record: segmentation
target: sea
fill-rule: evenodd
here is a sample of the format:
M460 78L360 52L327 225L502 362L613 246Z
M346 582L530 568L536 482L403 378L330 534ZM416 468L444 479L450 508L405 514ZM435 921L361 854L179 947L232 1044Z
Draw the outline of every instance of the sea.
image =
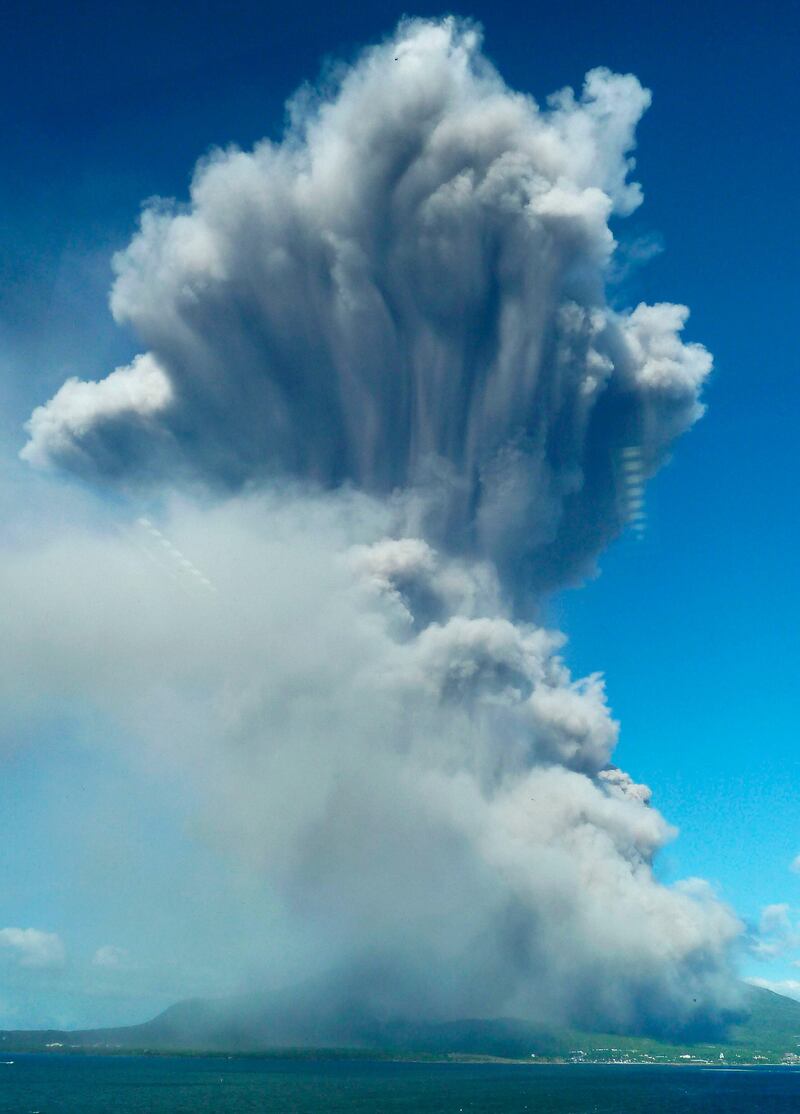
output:
M800 1112L800 1070L775 1068L735 1069L602 1065L519 1065L345 1061L308 1061L240 1058L83 1056L19 1054L0 1062L0 1110L5 1114L268 1114L519 1114L623 1114L693 1114L700 1111L733 1114Z

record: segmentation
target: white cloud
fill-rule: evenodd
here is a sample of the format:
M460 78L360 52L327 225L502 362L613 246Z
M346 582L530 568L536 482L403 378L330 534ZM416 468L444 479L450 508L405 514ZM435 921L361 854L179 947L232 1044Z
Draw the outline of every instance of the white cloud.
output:
M57 934L31 928L6 927L0 930L0 956L4 950L20 967L45 969L61 967L65 963L66 955L63 943Z
M765 906L761 911L757 932L751 944L752 951L757 955L764 958L771 958L784 955L789 952L800 948L800 922L793 923L791 906L787 903L775 903Z
M783 935L790 931L789 905L785 903L774 903L763 908L760 916L759 929L762 934L771 934L775 933Z
M98 948L95 952L91 961L93 966L104 968L111 968L116 969L124 966L130 956L127 950L113 945L105 945Z

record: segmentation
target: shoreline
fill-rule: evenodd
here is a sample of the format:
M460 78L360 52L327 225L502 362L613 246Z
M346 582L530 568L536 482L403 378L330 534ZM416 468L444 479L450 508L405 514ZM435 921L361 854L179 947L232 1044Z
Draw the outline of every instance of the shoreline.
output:
M135 1049L100 1047L12 1048L3 1049L3 1054L10 1057L81 1058L193 1059L202 1060L308 1063L365 1063L468 1066L524 1067L610 1067L686 1068L719 1071L779 1069L788 1071L800 1069L800 1064L767 1059L716 1062L705 1060L659 1060L577 1059L537 1057L519 1058L460 1053L433 1055L374 1050L344 1049L339 1050L278 1048L248 1051L157 1049ZM11 1059L0 1062L10 1066L15 1062Z

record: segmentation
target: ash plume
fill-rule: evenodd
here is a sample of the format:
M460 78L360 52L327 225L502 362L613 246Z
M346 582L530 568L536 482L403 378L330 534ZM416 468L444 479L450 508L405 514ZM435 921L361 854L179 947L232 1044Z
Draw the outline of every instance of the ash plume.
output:
M26 460L60 465L92 478L174 476L176 468L231 490L274 476L297 477L331 488L348 482L376 496L409 489L420 492L424 532L448 549L473 553L524 570L530 589L553 587L579 575L626 520L616 457L633 440L639 446L642 475L652 475L671 444L702 412L697 396L712 361L703 346L680 341L688 310L664 303L617 314L605 303L604 282L615 244L607 220L633 212L642 199L640 187L628 181L635 126L651 97L633 76L593 69L577 99L569 89L553 95L545 108L508 88L481 52L478 30L454 20L405 22L390 41L368 51L320 92L306 91L291 103L289 128L280 144L264 141L248 152L232 148L211 153L195 170L188 206L159 201L145 209L137 236L117 258L111 305L115 318L136 331L149 350L96 384L71 378L30 420Z
M600 674L573 679L560 653L565 638L530 621L545 593L591 572L597 554L640 510L644 483L703 410L699 392L712 363L704 347L680 340L688 310L669 303L612 311L604 289L615 246L608 222L641 204L641 188L628 180L636 124L651 98L634 77L593 69L579 97L563 89L543 107L508 88L486 58L475 26L451 19L403 22L393 37L293 99L282 142L214 152L197 166L188 204L151 203L130 246L117 257L111 309L140 336L147 351L97 384L70 378L29 420L25 460L166 499L166 510L149 530L215 590L190 598L135 559L118 533L68 531L34 556L18 547L2 556L7 591L26 606L1 673L8 684L21 657L36 664L48 692L75 692L123 723L159 776L187 780L199 794L205 835L269 886L316 956L352 976L363 1005L387 1016L520 1016L671 1031L721 1017L735 1001L730 955L742 926L703 881L664 886L653 873L653 858L675 832L650 804L650 791L612 763L617 734ZM52 568L79 569L67 595L53 587ZM102 639L85 638L87 609L101 616Z

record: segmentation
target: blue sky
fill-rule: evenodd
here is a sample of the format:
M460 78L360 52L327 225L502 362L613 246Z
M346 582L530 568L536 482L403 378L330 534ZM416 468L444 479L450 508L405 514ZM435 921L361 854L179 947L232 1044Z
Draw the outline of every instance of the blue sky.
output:
M637 132L637 172L646 203L615 230L623 245L641 238L664 248L621 279L613 297L623 303L670 300L692 307L687 336L708 346L716 365L705 395L708 411L647 490L648 530L641 541L625 534L600 560L601 576L550 601L550 621L568 633L567 660L576 673L603 670L614 715L623 723L617 761L654 790L654 802L682 834L661 856L659 870L666 880L693 875L710 879L741 915L755 924L765 905L800 907L800 876L788 869L800 846L796 671L798 660L796 425L800 412L797 381L797 8L781 0L761 9L739 4L598 5L583 1L557 5L477 4L454 10L483 24L486 50L510 85L542 98L599 65L636 75L655 97ZM236 4L19 5L10 9L0 51L0 124L5 154L0 183L0 393L3 464L17 485L28 483L17 457L25 419L71 374L98 378L137 352L133 337L113 324L107 306L111 254L128 243L142 202L153 195L185 197L191 166L211 145L251 142L282 130L284 99L329 56L348 58L356 47L388 33L406 8L380 3L349 5L346 18L328 6L296 6L278 14L250 1ZM0 923L41 925L80 942L87 955L110 943L133 954L140 941L122 938L113 909L86 929L81 890L115 874L101 853L76 876L77 849L98 841L97 834L74 835L75 798L126 778L114 755L89 760L85 739L106 729L57 709L32 746L13 751L0 790ZM0 995L8 1017L32 1024L43 1000L48 1018L105 1022L132 1020L184 991L178 975L174 987L149 987L128 1000L120 986L98 986L78 1005L57 982ZM134 874L153 860L147 846L169 846L173 864L162 880L165 892L179 874L188 799L169 820L144 793L129 817L130 859L119 867ZM780 981L793 979L800 950L788 944L779 956L743 958L744 974ZM182 951L183 926L163 912L148 931ZM224 866L211 861L205 886L233 885Z

